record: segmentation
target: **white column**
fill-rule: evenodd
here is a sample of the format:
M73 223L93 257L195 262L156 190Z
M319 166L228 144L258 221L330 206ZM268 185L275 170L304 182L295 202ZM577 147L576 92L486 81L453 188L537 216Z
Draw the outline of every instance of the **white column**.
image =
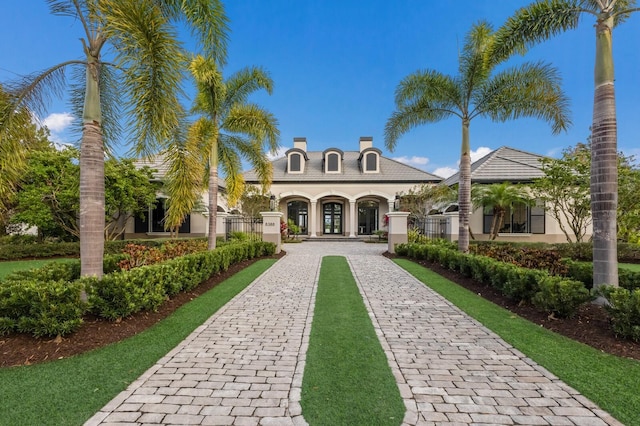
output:
M394 210L395 199L393 200L388 200L388 212L393 212Z
M317 238L316 229L317 205L317 200L313 200L309 203L311 203L311 208L309 214L309 227L311 232L310 235L311 238Z
M356 226L356 201L354 200L349 200L350 206L350 230L349 237L351 238L355 238L356 236L355 232Z
M282 218L283 214L282 212L260 212L263 219L263 241L267 242L271 242L276 244L276 254L280 253L281 249L280 219Z

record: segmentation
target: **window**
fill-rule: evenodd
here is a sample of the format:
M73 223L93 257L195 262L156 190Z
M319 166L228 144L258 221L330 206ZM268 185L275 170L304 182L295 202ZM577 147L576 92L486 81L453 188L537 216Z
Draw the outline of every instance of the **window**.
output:
M329 153L327 156L327 171L330 172L338 172L339 170L339 158L338 154L334 153Z
M292 220L294 224L300 227L300 233L306 236L308 227L308 204L303 201L292 201L287 204L287 219Z
M291 153L289 159L290 163L290 167L289 171L292 172L300 172L301 170L301 155L297 153L293 153L292 155Z
M143 217L136 216L134 223L134 233L160 233L167 232L164 228L164 220L166 213L166 198L157 198L155 206L152 205L147 212L144 212ZM190 233L190 215L187 215L179 229L179 233Z
M372 152L368 153L367 152L365 159L366 159L365 163L365 170L369 172L373 172L377 171L377 165L378 157L376 153Z
M520 233L545 234L545 212L543 204L530 207L524 204L515 204L512 208L508 209L505 215L503 223L498 233L509 233L516 234ZM493 219L493 207L485 207L483 211L483 234L491 234L491 227Z

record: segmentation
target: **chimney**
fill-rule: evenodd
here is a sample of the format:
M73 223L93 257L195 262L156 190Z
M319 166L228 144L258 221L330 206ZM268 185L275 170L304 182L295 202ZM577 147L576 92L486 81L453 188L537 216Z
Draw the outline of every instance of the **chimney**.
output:
M300 149L305 152L307 151L307 144L306 137L294 137L293 142L294 140L294 148Z
M369 148L373 147L373 137L367 136L369 137L362 136L361 138L360 136L359 147L359 151L361 152L366 149Z

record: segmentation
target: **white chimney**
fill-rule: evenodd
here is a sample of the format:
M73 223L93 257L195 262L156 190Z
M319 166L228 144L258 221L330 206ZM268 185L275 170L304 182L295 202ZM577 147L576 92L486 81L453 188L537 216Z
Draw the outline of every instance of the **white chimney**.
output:
M369 148L373 147L373 139L372 137L368 137L362 136L361 138L360 136L359 147L360 147L359 151L361 152L366 149Z
M294 137L294 148L300 149L305 152L307 151L307 144L306 137Z

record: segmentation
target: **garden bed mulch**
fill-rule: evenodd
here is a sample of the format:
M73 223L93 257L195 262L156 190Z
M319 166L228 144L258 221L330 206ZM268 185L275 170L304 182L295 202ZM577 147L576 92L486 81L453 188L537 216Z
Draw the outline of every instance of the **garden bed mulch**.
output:
M5 336L0 336L0 367L4 367L35 364L68 357L82 353L113 343L123 340L139 333L172 314L178 308L201 295L236 273L260 259L253 259L232 265L227 271L215 275L191 291L181 293L168 300L158 308L158 312L140 312L118 322L113 322L90 316L85 317L81 328L73 334L58 339L46 338L36 338L29 335L16 333ZM285 255L284 251L270 258L279 258Z
M581 307L575 317L570 319L558 319L549 317L548 314L539 311L530 305L521 305L509 299L490 286L479 283L472 279L445 268L436 263L413 260L417 263L464 287L490 301L534 323L572 339L586 344L604 352L619 356L640 360L640 343L617 338L611 328L608 314L602 306L591 304L586 304ZM388 258L396 256L387 254Z

